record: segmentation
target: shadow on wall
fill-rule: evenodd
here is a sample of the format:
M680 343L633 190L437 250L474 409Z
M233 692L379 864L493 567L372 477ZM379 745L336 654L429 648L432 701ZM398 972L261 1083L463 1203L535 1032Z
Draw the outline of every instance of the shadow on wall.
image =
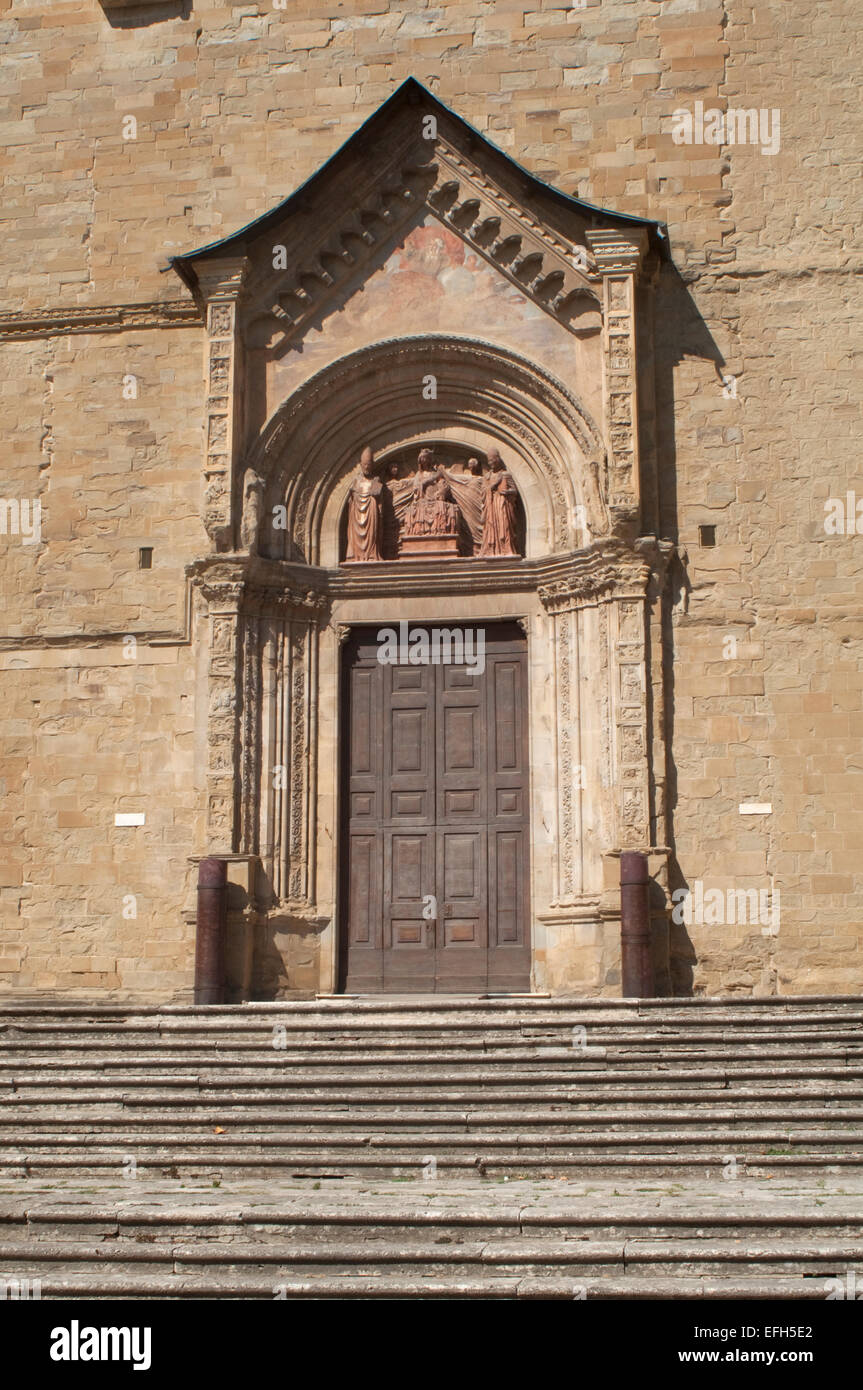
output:
M675 633L673 619L674 611L688 611L691 582L688 573L688 556L681 542L679 522L675 417L675 368L687 358L710 362L715 367L717 400L736 400L736 381L729 387L725 361L679 270L670 262L663 267L656 293L656 311L654 328L656 417L655 421L656 475L655 522L658 535L678 545L663 600L662 625L665 718L667 839L670 852L668 862L668 896L688 884L675 852L675 813L679 800L678 773L674 754L675 696ZM686 925L668 921L668 989L674 996L692 996L697 955ZM729 406L729 425L737 420Z
M126 29L144 27L171 19L190 19L192 11L192 0L99 0L111 28Z
M280 916L258 924L255 933L254 966L250 996L253 1001L265 1001L295 998L314 998L319 986L319 966L320 936L328 921L313 923L301 918Z

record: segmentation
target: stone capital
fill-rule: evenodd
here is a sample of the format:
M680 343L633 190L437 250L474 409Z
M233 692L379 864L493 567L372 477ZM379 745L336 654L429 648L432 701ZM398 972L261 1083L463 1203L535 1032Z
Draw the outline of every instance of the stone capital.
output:
M248 275L249 263L246 257L223 257L202 262L196 269L197 279L202 296L207 303L231 301L235 301L239 298Z
M640 227L629 230L594 229L585 231L585 238L593 254L599 273L604 276L612 274L630 273L637 276L641 269L648 246L648 235L646 229Z

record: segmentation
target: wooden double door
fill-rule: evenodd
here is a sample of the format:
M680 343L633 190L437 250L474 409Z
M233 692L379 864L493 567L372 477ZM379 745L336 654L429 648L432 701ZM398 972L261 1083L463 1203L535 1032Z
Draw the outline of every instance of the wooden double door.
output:
M530 984L529 899L529 808L526 641L515 623L490 623L456 631L470 638L463 652L442 643L440 655L473 655L473 660L418 664L380 662L377 629L355 629L346 647L342 675L342 722L340 912L340 988L348 992L427 992L526 991ZM480 631L484 642L484 663L478 659ZM433 643L435 627L422 626ZM410 625L408 651L416 630Z

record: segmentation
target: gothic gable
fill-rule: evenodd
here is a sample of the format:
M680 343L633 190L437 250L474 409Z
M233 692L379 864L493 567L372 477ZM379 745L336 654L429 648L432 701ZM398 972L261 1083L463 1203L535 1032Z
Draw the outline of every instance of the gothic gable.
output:
M320 319L365 266L370 266L383 248L394 245L428 213L559 324L577 333L583 312L599 306L601 290L595 259L585 234L590 230L647 231L654 251L665 254L665 237L656 223L608 212L558 192L519 166L411 78L315 175L273 210L230 237L171 261L195 293L200 293L199 271L213 260L239 256L248 260L244 289L246 323L256 323L258 338L291 341Z

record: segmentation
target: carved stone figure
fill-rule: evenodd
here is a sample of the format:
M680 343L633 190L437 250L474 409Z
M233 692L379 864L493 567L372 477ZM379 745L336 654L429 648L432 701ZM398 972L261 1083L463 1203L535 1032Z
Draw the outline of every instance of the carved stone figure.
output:
M428 558L453 557L458 556L460 516L459 508L454 500L444 465L434 466L432 451L423 448L418 457L417 471L411 481L409 499L401 524L399 543L399 557L424 556Z
M484 479L483 524L482 541L479 552L480 557L499 557L516 556L517 489L497 449L491 449L488 454L489 470Z
M366 447L362 453L355 477L350 488L347 528L347 562L362 563L382 560L382 510L381 505L383 486L380 478L376 476L374 455L370 447Z
M262 478L252 469L248 469L244 477L243 500L240 537L242 548L253 554L257 552L263 497L264 484Z
M433 523L434 508L431 504L431 491L439 476L433 467L433 456L431 450L422 449L418 457L418 467L411 486L411 500L402 527L402 534L406 536L429 535L435 530Z
M436 534L453 535L457 533L459 526L459 509L455 502L444 472L442 466L438 469L436 480L427 491L431 502L432 531Z

